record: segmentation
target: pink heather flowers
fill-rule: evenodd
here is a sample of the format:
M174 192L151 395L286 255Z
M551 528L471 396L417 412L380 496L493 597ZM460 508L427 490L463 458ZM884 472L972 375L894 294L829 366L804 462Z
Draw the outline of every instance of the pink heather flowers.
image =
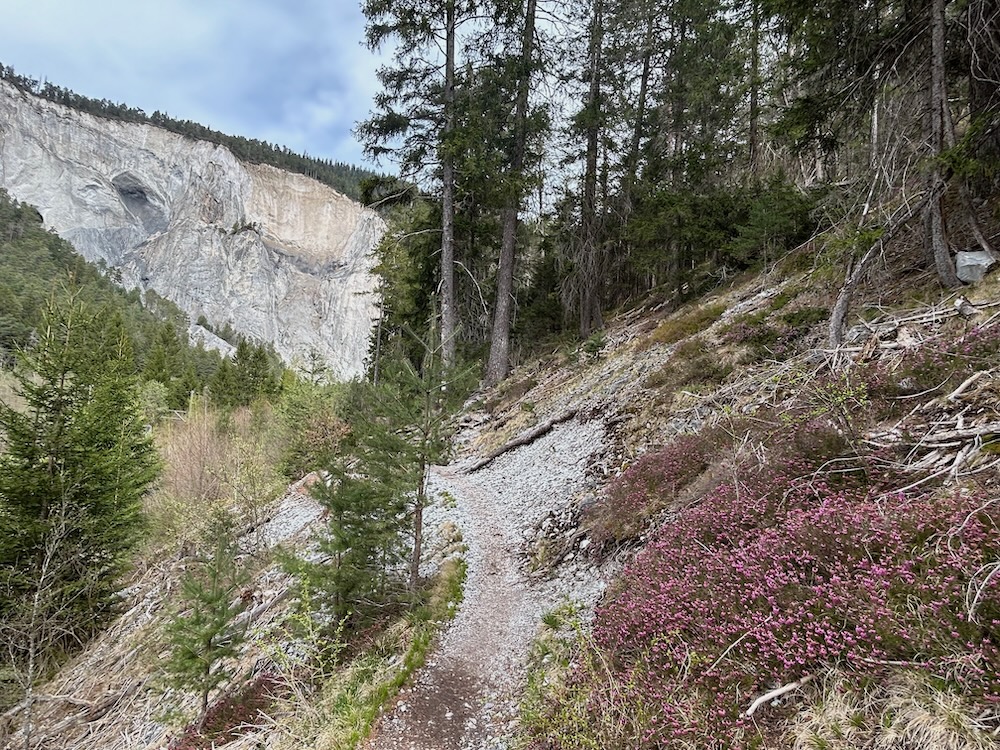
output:
M992 713L1000 710L1000 575L992 578L969 616L967 594L974 577L1000 558L1000 504L983 491L924 489L885 494L911 481L886 468L885 457L848 450L837 414L816 415L814 405L805 401L789 410L814 419L796 422L765 440L767 459L763 466L737 466L731 478L664 522L625 571L596 614L593 646L602 658L578 658L579 665L607 664L607 668L578 667L567 695L586 691L594 726L609 726L617 716L646 717L627 726L626 746L641 748L729 748L766 746L797 699L744 716L752 700L772 689L833 666L864 681L901 666L919 671ZM612 483L593 513L592 532L620 540L636 534L710 463L713 450L707 437L684 436L639 460ZM858 367L853 373L873 401L866 418L892 410L882 396L956 386L972 372L994 366L1000 346L1000 325L972 331L952 340L940 338L905 356L892 372L878 366ZM863 471L823 472L828 460L846 457ZM536 748L564 747L552 733L536 737Z
M645 454L610 483L603 496L588 512L585 522L594 541L604 543L611 540L622 541L636 536L644 530L651 517L668 506L677 494L701 474L708 465L712 452L711 440L700 434L685 434L677 437L665 447Z
M995 670L983 670L984 663L996 666L1000 639L1000 584L994 583L975 623L962 616L968 577L984 563L1000 558L1000 516L986 511L963 526L959 535L948 538L978 501L957 493L939 500L898 495L875 507L860 487L833 488L819 481L787 489L792 483L786 467L767 470L738 488L723 484L663 529L624 573L621 588L600 608L594 628L597 643L636 686L635 701L659 706L663 718L646 738L652 745L667 747L691 733L724 739L744 730L740 716L754 696L832 664L870 675L886 661L915 662L931 673L948 672L961 692L990 703L1000 702L1000 678ZM674 705L684 695L685 708Z

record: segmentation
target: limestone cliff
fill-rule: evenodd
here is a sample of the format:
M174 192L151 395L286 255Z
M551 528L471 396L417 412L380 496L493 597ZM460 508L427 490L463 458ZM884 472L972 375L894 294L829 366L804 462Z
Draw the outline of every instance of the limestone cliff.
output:
M47 226L71 242L89 261L102 261L119 272L124 285L153 290L176 303L194 319L203 314L213 324L231 323L235 329L258 340L272 342L284 359L293 362L316 350L338 376L349 377L360 372L374 313L374 287L371 250L385 229L379 216L317 181L270 167L241 163L225 147L190 139L153 126L105 120L25 94L0 80L0 183L14 198L37 206Z

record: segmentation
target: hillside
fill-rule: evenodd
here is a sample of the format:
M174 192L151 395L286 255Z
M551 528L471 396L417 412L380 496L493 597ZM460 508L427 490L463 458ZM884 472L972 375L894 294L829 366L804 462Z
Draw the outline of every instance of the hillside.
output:
M372 211L311 178L266 165L243 163L223 145L192 139L146 123L118 121L80 111L25 92L0 79L0 114L5 125L0 134L0 185L15 199L36 206L47 228L57 232L90 262L103 264L127 289L150 290L176 304L193 321L203 317L215 328L228 327L259 344L271 344L287 363L303 363L314 352L344 379L361 372L374 313L373 249L384 232L384 222Z
M862 316L838 351L824 349L826 306L835 287L822 279L822 269L786 270L745 281L671 313L653 304L619 314L596 345L560 349L523 367L503 387L479 393L460 418L454 461L434 472L424 572L428 577L460 553L468 569L462 605L423 668L406 682L419 630L394 628L320 678L306 669L309 639L290 629L288 589L275 569L258 575L250 614L256 633L235 664L237 678L220 696L215 714L240 723L226 747L340 747L344 704L401 684L366 748L606 747L987 748L995 745L1000 541L997 522L995 437L1000 431L994 366L1000 346L999 299L993 278L966 291L963 306L950 296L919 304L890 302L873 285L862 289ZM161 691L156 668L161 613L185 559L161 564L126 594L128 614L46 687L36 732L63 747L163 747L172 730L160 704L175 704L181 694ZM302 529L315 516L299 493L278 502L264 528ZM5 715L11 744L17 740L18 711ZM351 737L365 737L364 721Z

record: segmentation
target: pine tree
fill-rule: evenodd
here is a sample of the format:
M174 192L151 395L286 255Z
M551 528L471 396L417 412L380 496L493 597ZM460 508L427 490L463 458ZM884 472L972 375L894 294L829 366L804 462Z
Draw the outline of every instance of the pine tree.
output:
M144 531L140 499L157 474L159 464L140 410L137 380L121 321L103 310L92 310L73 297L63 302L50 302L37 333L38 343L21 356L15 375L17 392L26 405L19 409L0 403L0 424L7 450L0 460L0 518L5 532L0 536L0 639L8 645L2 657L29 699L25 735L30 735L32 686L57 656L77 647L112 615L118 581Z
M245 638L245 628L237 623L237 618L246 608L246 602L239 594L250 578L237 562L238 549L235 539L232 519L224 515L214 521L206 537L214 542L211 555L198 559L185 570L181 580L181 601L176 614L166 627L166 635L171 651L165 668L173 685L199 694L201 714L204 718L211 692L233 676L227 668L226 660L236 656Z
M110 612L116 583L142 533L141 497L158 472L159 463L140 410L138 387L130 352L120 321L71 298L67 303L50 303L38 332L38 345L22 355L16 374L17 391L27 404L22 411L0 404L0 423L8 448L0 464L0 504L13 532L0 538L0 564L10 576L23 579L22 595L29 592L54 522L69 524L70 535L79 546L63 579L68 591L82 586L82 597L77 598L80 619L67 629L69 638L81 637Z
M464 394L473 371L459 371L444 366L441 344L435 338L429 341L414 336L423 355L417 367L404 356L398 341L390 341L381 365L379 383L351 382L342 407L350 426L337 455L325 472L326 481L314 484L313 494L329 511L329 527L320 547L329 559L325 565L303 567L313 583L326 590L327 603L338 622L352 614L364 617L373 602L383 601L406 590L412 595L418 588L423 536L423 513L428 501L427 478L431 466L445 458L449 445L449 419Z

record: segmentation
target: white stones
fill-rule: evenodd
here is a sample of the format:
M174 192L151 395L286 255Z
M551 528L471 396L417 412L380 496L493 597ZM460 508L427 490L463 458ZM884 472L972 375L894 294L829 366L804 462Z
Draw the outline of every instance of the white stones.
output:
M981 281L989 269L996 263L996 259L991 253L984 251L960 251L955 256L956 273L959 279L966 283L973 283Z

